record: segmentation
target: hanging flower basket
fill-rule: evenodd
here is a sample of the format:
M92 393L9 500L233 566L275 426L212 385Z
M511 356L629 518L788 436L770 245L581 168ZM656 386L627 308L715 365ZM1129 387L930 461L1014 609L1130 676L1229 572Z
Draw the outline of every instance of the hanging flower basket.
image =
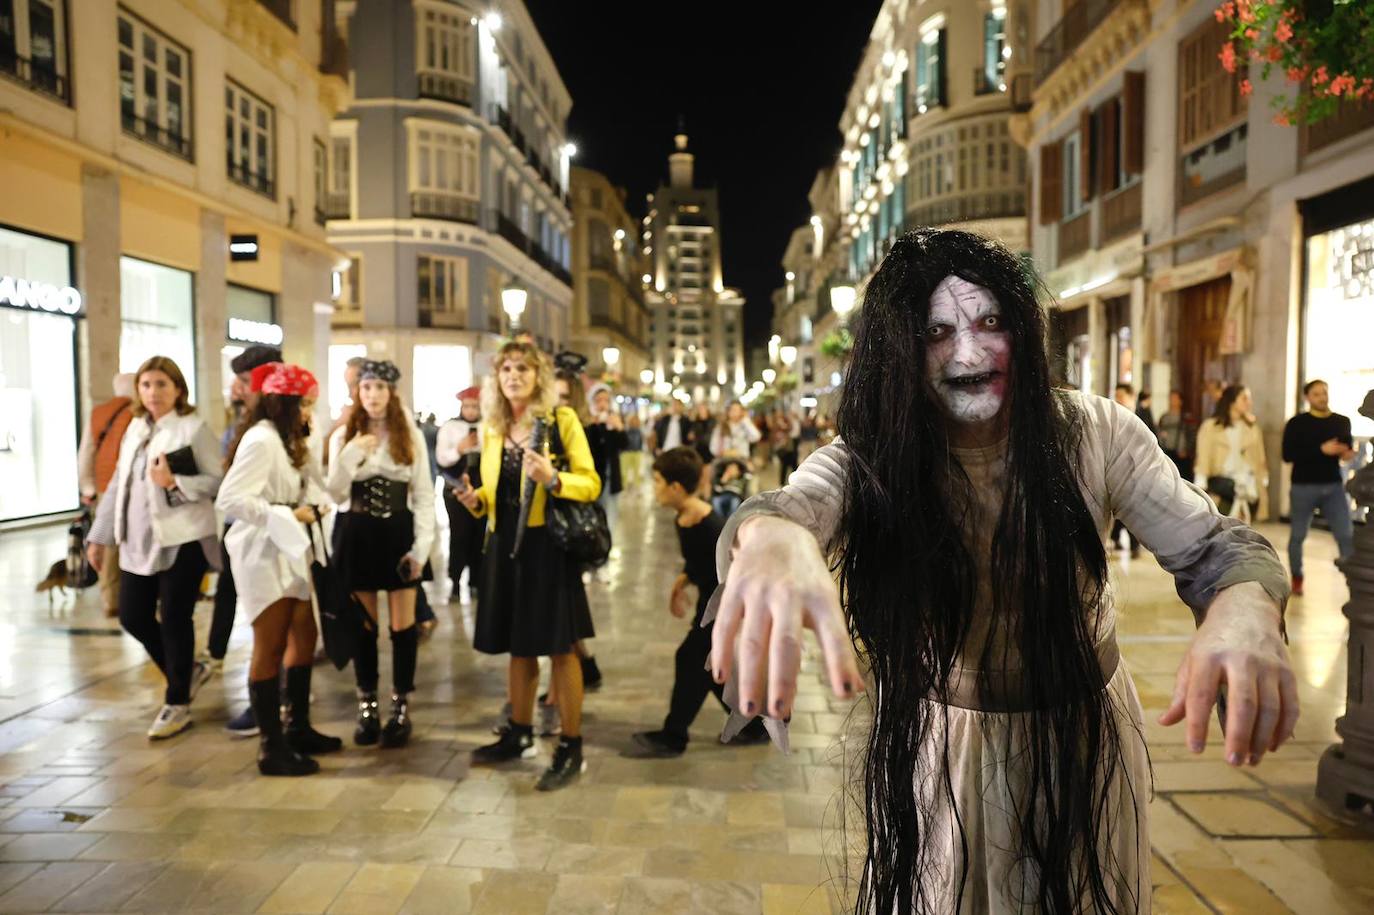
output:
M842 327L829 333L821 342L820 347L822 353L827 357L832 359L843 358L849 354L853 347L853 338L848 329Z
M1374 101L1374 4L1366 0L1225 0L1215 12L1216 20L1231 27L1230 40L1224 44L1218 58L1229 74L1248 60L1261 63L1260 77L1267 79L1275 67L1282 69L1292 90L1270 101L1277 112L1273 120L1279 124L1316 123L1336 115L1343 101ZM1244 97L1254 91L1251 79L1244 79L1239 90Z

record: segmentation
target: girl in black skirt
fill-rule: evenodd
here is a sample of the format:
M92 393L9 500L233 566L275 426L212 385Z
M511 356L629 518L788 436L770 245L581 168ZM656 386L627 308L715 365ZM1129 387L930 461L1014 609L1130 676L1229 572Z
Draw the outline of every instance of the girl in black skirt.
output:
M556 790L575 780L584 768L580 727L583 691L582 669L572 647L576 640L593 636L579 570L549 537L544 521L550 497L589 502L596 500L601 487L580 421L571 409L558 407L550 361L531 343L507 343L495 358L495 371L483 391L484 439L480 488L462 487L458 497L474 516L487 518L489 531L473 646L487 654L510 653L509 692L513 715L497 742L474 751L474 762L493 763L535 756L532 723L538 680L538 657L551 657L563 733L552 763L536 784L539 790ZM512 558L527 479L536 483L518 557ZM547 418L551 443L544 449L529 448L534 417Z
M419 641L415 613L417 588L435 536L434 493L427 448L420 430L411 422L395 388L401 373L391 362L366 361L361 369L357 403L346 423L330 435L328 491L340 508L337 524L343 525L337 561L346 572L348 583L374 622L370 632L364 632L354 664L359 700L359 717L354 739L357 745L404 746L412 731L407 698L413 690ZM387 591L393 658L393 695L389 719L382 727L378 710L377 595Z

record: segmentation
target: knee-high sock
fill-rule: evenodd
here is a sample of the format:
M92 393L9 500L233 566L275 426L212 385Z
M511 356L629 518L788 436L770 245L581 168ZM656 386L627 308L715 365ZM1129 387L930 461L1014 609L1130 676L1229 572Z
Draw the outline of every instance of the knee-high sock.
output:
M395 694L404 696L415 690L414 679L417 665L418 645L418 632L416 626L412 625L404 630L391 630L393 654L393 682Z
M376 693L379 679L379 669L377 635L376 627L369 629L361 628L358 637L358 650L354 659L355 677L358 690L367 693Z

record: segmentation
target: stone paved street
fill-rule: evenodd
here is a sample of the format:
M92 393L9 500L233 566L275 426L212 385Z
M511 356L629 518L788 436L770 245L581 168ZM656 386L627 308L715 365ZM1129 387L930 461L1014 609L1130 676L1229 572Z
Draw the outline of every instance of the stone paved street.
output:
M723 718L717 707L704 709L687 755L667 762L627 758L631 733L662 720L681 623L666 612L666 591L678 558L671 522L641 492L622 501L621 552L604 584L590 585L606 687L587 700L588 771L579 785L550 796L532 790L553 743L542 740L539 759L504 769L469 768L469 750L488 739L504 695L504 660L474 656L468 645L471 605L440 605L441 628L421 650L416 739L407 751L348 750L322 760L322 774L302 780L260 778L254 766L255 741L232 742L221 727L243 704L249 629L238 627L223 678L207 686L193 705L196 727L165 744L150 745L143 734L160 701L159 678L132 641L101 616L94 591L49 605L30 591L42 568L63 553L62 529L4 533L0 542L0 912L657 912L782 913L843 911L839 793L847 708L821 689L811 657L793 724L793 753L724 747L712 740ZM1156 912L1349 913L1374 911L1374 834L1336 820L1312 798L1316 764L1344 702L1344 585L1329 562L1335 551L1328 535L1309 538L1308 595L1290 606L1289 623L1304 708L1295 743L1254 769L1228 769L1213 746L1202 760L1187 754L1180 729L1149 728L1157 795L1151 808ZM1151 722L1165 703L1193 622L1154 560L1113 560L1123 605L1122 642ZM315 682L317 725L331 734L351 734L353 706L350 678L321 668ZM1263 532L1282 546L1284 529L1270 525Z

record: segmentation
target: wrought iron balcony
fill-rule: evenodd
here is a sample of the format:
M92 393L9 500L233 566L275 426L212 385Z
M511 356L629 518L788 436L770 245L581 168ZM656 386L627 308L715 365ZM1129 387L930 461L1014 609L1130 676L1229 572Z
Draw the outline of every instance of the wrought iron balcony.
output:
M1091 209L1085 209L1082 213L1058 225L1058 263L1061 264L1087 251L1091 246Z
M36 63L29 59L18 55L11 50L0 48L0 73L24 85L30 89L53 97L70 106L70 85L65 75L42 63Z
M498 104L492 104L490 111L489 120L494 123L510 137L513 129L510 113L506 108Z
M228 161L227 174L230 180L244 187L270 198L275 199L275 185L270 175L260 174L249 169L246 163L236 163Z
M1117 190L1101 199L1101 241L1104 245L1108 242L1139 230L1142 224L1142 182L1138 181L1133 184Z
M990 78L985 67L976 67L973 72L973 92L975 96L994 94L1005 91L1001 86L1005 86L1005 82L1000 82L1000 78Z
M497 233L522 251L529 253L530 244L529 239L516 223L504 213L496 212Z
M418 93L421 97L437 99L471 107L474 94L474 87L472 82L454 75L440 71L421 70L418 74Z
M169 131L161 126L124 111L122 115L122 126L125 133L163 149L188 161L192 161L192 150L190 138Z
M480 223L478 200L457 195L437 192L411 192L411 214L416 217L431 217L476 225Z
M346 219L351 218L351 194L347 192L329 192L326 197L325 210L327 219Z
M1037 47L1035 53L1035 81L1038 86L1067 59L1119 4L1122 0L1081 0L1067 10Z

